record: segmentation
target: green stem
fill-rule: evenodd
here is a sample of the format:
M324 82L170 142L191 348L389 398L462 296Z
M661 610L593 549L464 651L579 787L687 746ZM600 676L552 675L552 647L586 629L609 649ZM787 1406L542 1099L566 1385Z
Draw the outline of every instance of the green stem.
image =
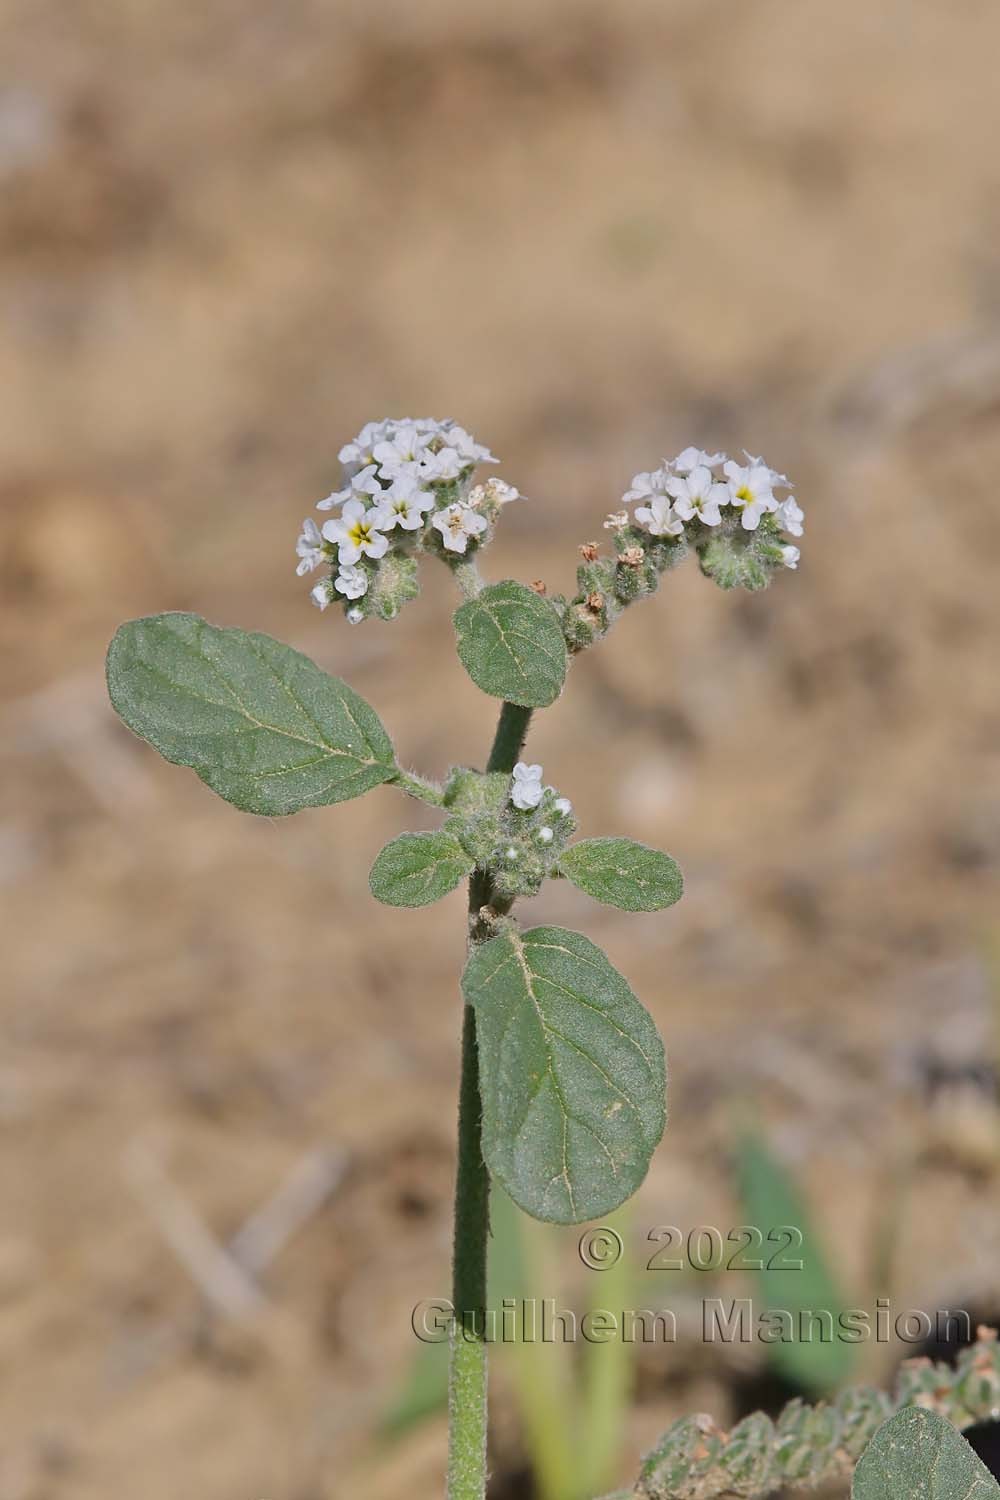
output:
M444 806L444 795L441 787L426 778L400 770L392 784L407 794L417 799L438 807Z
M452 1301L455 1314L452 1327L449 1381L449 1417L448 1500L483 1500L486 1484L487 1404L486 1314L489 1219L489 1177L482 1154L481 1105L474 1009L464 1006L458 1129L458 1155L455 1198ZM489 771L511 771L521 752L532 711L504 702L488 764ZM481 909L492 901L492 884L486 872L475 872L469 882L470 945L483 940L490 929L474 921Z
M453 1289L454 1320L452 1325L449 1382L449 1423L448 1500L483 1500L486 1477L487 1386L485 1329L487 1250L489 1226L489 1180L481 1149L481 1112L474 1010L466 1004L463 1029L454 1228Z
M487 765L487 772L512 771L520 756L527 734L533 710L504 701L500 716L493 745Z
M474 558L464 562L452 564L452 572L465 600L476 598L484 586L484 581Z

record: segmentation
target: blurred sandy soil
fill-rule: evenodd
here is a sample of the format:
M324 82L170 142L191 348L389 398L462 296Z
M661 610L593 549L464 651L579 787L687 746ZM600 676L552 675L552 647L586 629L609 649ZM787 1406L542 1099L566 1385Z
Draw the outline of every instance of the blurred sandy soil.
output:
M0 1312L0 1500L296 1500L437 1494L443 1453L439 1422L386 1455L372 1453L371 1427L412 1351L412 1302L446 1290L462 898L410 916L376 907L363 876L382 841L422 812L386 790L344 807L272 824L241 817L122 732L102 697L102 650L120 618L176 606L289 638L369 696L411 761L430 774L483 756L492 726L450 652L447 580L437 575L397 624L354 631L311 610L290 556L300 518L336 483L335 450L370 415L453 414L504 457L501 473L533 498L507 512L489 570L568 586L576 556L632 474L689 442L760 452L795 478L809 517L802 567L761 597L724 596L687 568L574 672L559 711L540 719L530 746L592 833L620 830L669 848L686 867L688 897L666 917L619 917L559 888L536 903L538 917L588 926L654 1011L673 1058L672 1126L633 1214L637 1266L647 1225L734 1222L725 1151L737 1098L754 1102L808 1188L845 1280L871 1302L866 1265L889 1175L908 1164L892 1295L905 1305L997 1304L996 1116L987 1093L925 1086L995 1054L987 964L1000 854L997 671L1000 432L1000 103L995 76L1000 14L988 0L797 0L389 4L3 0L0 105L0 564L2 957ZM156 1165L224 1241L310 1152L345 1152L347 1175L264 1276L267 1308L242 1328L207 1314L136 1187L137 1162ZM729 1410L722 1356L695 1346L646 1353L627 1461L679 1409ZM500 1400L499 1479L518 1465L516 1437Z

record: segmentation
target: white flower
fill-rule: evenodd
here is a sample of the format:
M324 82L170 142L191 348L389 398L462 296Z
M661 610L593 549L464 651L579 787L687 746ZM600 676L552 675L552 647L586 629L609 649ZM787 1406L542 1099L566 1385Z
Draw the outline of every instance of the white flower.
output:
M668 496L657 494L652 499L650 506L636 508L635 514L636 521L653 536L676 536L683 533L683 522L674 513Z
M730 504L741 511L741 524L744 530L757 530L762 514L777 511L778 503L773 494L773 484L783 478L757 460L753 460L747 455L749 461L744 467L731 460L725 463L724 470L728 483Z
M803 528L804 512L793 497L790 496L780 503L775 514L776 521L782 529L790 535L798 537L803 536Z
M332 510L345 504L355 496L352 489L350 485L332 493L317 503L316 508L322 511Z
M782 562L785 567L793 570L797 569L798 562L801 554L799 548L793 545L781 546Z
M568 816L572 811L572 805L570 799L563 797L558 797L553 805L554 812L561 816Z
M425 514L434 508L435 500L433 494L422 488L418 480L410 474L398 476L388 491L384 492L379 508L386 515L384 530L389 531L398 526L407 531L419 529L423 524Z
M339 546L339 561L342 566L356 564L363 554L376 559L385 555L389 546L389 539L383 534L388 518L379 506L367 511L360 500L353 500L345 504L340 518L325 522L322 529L323 538Z
M626 511L609 513L602 524L604 529L612 530L619 529L627 525L629 521L629 517Z
M743 450L748 465L768 468L772 487L781 487L794 488L786 476L774 470L769 469L760 456L754 456Z
M430 438L413 424L405 423L397 426L391 438L377 443L373 450L375 460L381 467L383 474L387 477L394 478L409 466L420 462Z
M446 446L435 452L427 449L422 456L418 471L421 478L432 482L449 481L457 478L468 465L468 461L463 459L456 449Z
M526 811L538 806L543 794L542 777L543 769L540 764L528 764L518 761L513 770L510 798L514 806L520 810Z
M442 435L447 446L456 451L464 461L465 466L481 463L494 463L499 462L486 447L477 443L465 429L459 426L445 424L445 430Z
M666 485L669 475L665 467L656 470L639 473L633 476L631 486L622 496L623 503L628 504L636 500L650 500L657 496L666 495Z
M310 517L303 521L303 528L296 544L296 553L300 560L296 569L297 577L310 572L324 560L321 531Z
M332 583L328 578L314 586L311 592L311 597L314 603L321 611L326 609L334 597Z
M367 592L369 585L369 580L365 569L357 565L345 566L341 565L337 574L334 584L336 591L352 600L362 597Z
M366 423L356 439L342 447L338 455L340 461L348 472L372 465L374 461L374 447L383 440L393 423L386 419L382 421Z
M322 510L330 510L354 500L363 499L367 496L380 496L383 491L378 479L375 464L369 464L351 477L347 486L318 502L316 508Z
M469 539L482 534L488 527L488 520L472 507L457 502L436 513L431 523L441 533L445 549L458 553L465 553Z
M517 488L496 477L491 477L485 483L475 485L469 492L467 503L476 507L488 501L502 506L523 497Z
M684 477L671 478L666 484L673 499L673 510L686 522L696 517L711 527L721 522L720 505L728 503L729 491L726 485L715 481L709 468L703 465L697 465ZM637 518L642 514L637 510Z
M709 454L702 450L689 446L668 465L676 474L684 476L689 474L698 467L713 468L724 461L727 456L723 453Z
M515 846L509 846L504 852L506 859L511 862L515 862L519 857L519 852Z
M551 843L554 837L553 829L548 826L543 826L538 830L537 837L538 842L544 845Z
M355 606L346 611L346 620L353 625L363 622L364 617L364 613L359 607Z

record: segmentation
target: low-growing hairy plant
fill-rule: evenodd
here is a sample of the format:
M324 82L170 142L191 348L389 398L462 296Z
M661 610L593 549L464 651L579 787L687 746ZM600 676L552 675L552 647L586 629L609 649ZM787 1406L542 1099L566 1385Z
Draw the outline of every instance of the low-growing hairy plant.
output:
M464 598L454 616L459 659L477 687L503 704L485 767L455 766L440 784L402 768L376 711L350 687L296 651L264 635L212 626L193 614L169 613L124 624L111 642L107 665L110 699L125 722L169 760L192 768L209 787L238 808L269 817L340 802L385 783L442 811L442 825L434 832L403 833L382 849L370 873L371 892L388 905L418 908L469 880L469 911L455 1200L448 1490L451 1500L481 1500L486 1478L486 1273L490 1179L496 1179L521 1208L540 1219L575 1224L610 1212L639 1187L664 1128L666 1075L663 1046L647 1012L600 949L579 933L546 925L523 931L510 913L517 898L535 895L546 878L565 878L596 899L629 911L660 911L681 897L681 873L671 857L626 838L590 837L573 842L578 823L570 803L521 754L533 713L559 698L571 660L603 637L626 608L656 591L662 575L690 555L721 588L762 589L776 572L797 566L803 517L785 478L749 454L742 463L691 448L652 471L638 474L605 524L611 548L583 544L573 597L546 596L542 585L483 581L477 561L517 489L494 477L476 483L476 469L496 460L463 429L449 421L385 421L368 425L340 452L345 486L318 504L331 519L305 522L297 544L299 574L325 571L311 595L321 610L339 600L349 623L394 618L418 590L418 558L436 559L450 570Z
M726 1433L707 1415L688 1416L671 1425L644 1462L634 1493L638 1500L763 1500L780 1489L815 1486L847 1477L894 1413L914 1409L931 1413L960 1430L1000 1414L1000 1348L994 1331L982 1328L976 1342L961 1352L954 1368L922 1357L905 1362L892 1395L866 1386L846 1389L832 1402L810 1406L797 1399L787 1405L776 1422L757 1411ZM872 1500L910 1500L920 1491L903 1486L880 1491L874 1479L856 1492ZM980 1491L955 1490L957 1500ZM942 1500L952 1492L943 1488ZM982 1490L983 1500L993 1491Z

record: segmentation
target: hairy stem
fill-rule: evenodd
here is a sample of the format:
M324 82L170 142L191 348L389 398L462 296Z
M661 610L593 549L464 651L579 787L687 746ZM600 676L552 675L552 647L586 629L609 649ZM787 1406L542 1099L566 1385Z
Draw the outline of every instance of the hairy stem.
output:
M452 569L455 579L463 595L466 600L477 597L484 587L484 581L479 571L476 561L473 557L467 561L453 564Z
M486 1482L487 1398L486 1324L487 1256L489 1229L489 1176L482 1156L481 1105L474 1008L464 1005L458 1128L458 1155L455 1198L452 1299L454 1311L450 1352L448 1500L484 1500ZM488 764L489 771L511 771L521 752L532 711L504 702ZM490 927L477 921L480 911L492 903L493 893L489 874L476 871L469 882L470 945L485 940Z
M487 772L512 771L520 756L527 734L533 710L506 701L502 707L491 753L487 765Z
M442 788L428 779L413 773L409 773L401 770L392 783L408 795L437 807L443 806L444 796Z
M454 1229L453 1284L454 1321L452 1325L449 1384L449 1427L448 1500L483 1500L486 1477L487 1385L485 1326L489 1183L481 1149L481 1112L474 1010L466 1004L463 1028Z

